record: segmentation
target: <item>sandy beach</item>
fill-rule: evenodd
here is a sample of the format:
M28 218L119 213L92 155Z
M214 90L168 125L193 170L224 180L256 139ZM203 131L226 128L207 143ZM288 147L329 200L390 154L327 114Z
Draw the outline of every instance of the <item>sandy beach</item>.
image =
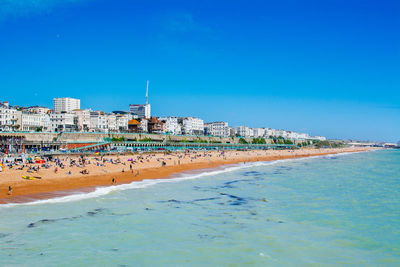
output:
M20 166L6 167L4 171L0 173L0 203L24 202L70 194L78 191L83 192L91 191L100 186L109 186L147 179L153 179L168 178L179 172L201 169L214 168L223 165L244 162L266 161L342 153L349 152L358 152L372 150L372 148L338 148L334 149L310 149L290 150L216 151L200 151L165 153L156 153L125 155L93 156L81 158L80 156L61 156L42 164L31 164ZM23 179L22 176L40 177L40 179L30 180ZM9 186L13 188L9 195Z

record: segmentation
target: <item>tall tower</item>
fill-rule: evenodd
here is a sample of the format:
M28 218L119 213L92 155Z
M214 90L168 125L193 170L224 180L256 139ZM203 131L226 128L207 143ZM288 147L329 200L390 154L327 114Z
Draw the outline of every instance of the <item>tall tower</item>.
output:
M148 103L148 94L149 84L149 80L147 80L147 84L146 95L146 106Z

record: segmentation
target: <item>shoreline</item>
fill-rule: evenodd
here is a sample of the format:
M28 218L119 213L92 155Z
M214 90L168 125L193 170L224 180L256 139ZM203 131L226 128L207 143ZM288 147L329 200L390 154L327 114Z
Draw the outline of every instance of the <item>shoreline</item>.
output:
M275 151L265 151L268 153L260 153L260 151L234 151L236 157L228 158L230 155L221 158L221 151L213 152L205 158L196 158L206 152L198 152L190 154L189 159L183 160L183 163L178 165L156 166L150 166L152 162L145 162L144 166L135 166L135 172L140 170L139 175L135 176L135 174L128 171L124 172L116 171L83 176L59 177L50 177L45 179L29 181L25 180L14 182L12 195L7 195L8 189L7 181L0 180L0 204L25 203L77 194L94 192L97 188L143 181L153 179L171 179L173 175L179 174L190 171L211 170L222 166L250 162L264 162L288 159L303 158L346 153L365 152L377 149L355 148L343 148L339 149L311 149ZM162 155L155 155L153 160L157 162ZM113 184L111 180L116 177L117 183Z

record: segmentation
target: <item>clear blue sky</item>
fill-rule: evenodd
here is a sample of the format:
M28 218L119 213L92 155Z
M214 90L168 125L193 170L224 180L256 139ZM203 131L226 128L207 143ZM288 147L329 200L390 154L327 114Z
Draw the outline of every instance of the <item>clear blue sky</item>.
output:
M52 106L52 98L67 96L80 98L82 107L107 111L128 109L129 103L144 103L146 80L150 80L150 99L153 115L199 116L207 121L226 120L233 126L269 127L308 132L314 135L324 135L330 138L348 138L368 140L400 141L400 1L304 0L222 1L108 0L0 0L0 99L19 105L41 105Z

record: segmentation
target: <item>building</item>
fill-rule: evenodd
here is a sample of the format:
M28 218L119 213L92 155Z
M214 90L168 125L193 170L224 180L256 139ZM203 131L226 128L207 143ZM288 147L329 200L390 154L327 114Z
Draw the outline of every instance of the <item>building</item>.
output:
M193 117L189 117L185 118L180 118L178 119L178 123L180 123L182 128L182 134L187 135L204 135L204 122L202 119Z
M8 102L0 102L0 131L11 131L16 130L19 128L17 115L17 110L11 107L10 107Z
M76 130L80 132L88 132L90 129L90 115L92 111L91 109L75 109L70 112L73 114L74 114L74 123L76 127Z
M90 112L90 131L93 132L107 132L108 130L108 126L107 117L104 112L98 111L94 112Z
M314 136L312 137L311 138L311 139L316 140L322 141L326 141L327 140L326 137L322 136Z
M306 140L310 138L310 136L308 134L295 132L289 131L287 133L287 137L288 139L297 140Z
M204 124L205 132L206 135L218 136L222 137L226 137L230 136L230 132L228 122L210 122L212 123L208 123Z
M52 113L51 115L50 113L51 130L55 132L71 132L76 130L76 128L74 122L74 114L68 113L60 113L62 114L56 113Z
M51 131L51 124L50 115L46 113L39 113L39 114L41 118L41 127L43 128L41 128L43 132Z
M77 99L65 97L66 98L55 98L53 99L54 105L54 112L57 113L61 113L63 112L68 113L76 109L80 109L80 99Z
M108 132L118 132L117 121L117 115L113 114L107 114L106 117L107 124L107 128Z
M30 113L43 114L48 114L50 110L50 109L46 107L37 106L33 106L26 109L26 111Z
M255 138L259 138L264 137L265 133L265 129L263 128L252 128L252 132L251 136Z
M128 125L129 117L127 115L121 114L116 114L116 120L117 130L120 132L124 132L128 131Z
M164 133L175 135L181 134L181 126L178 122L178 118L176 117L163 117L158 119L164 123L164 130L163 128Z
M275 134L274 136L278 138L288 138L288 132L284 130L280 129L279 130L275 130Z
M239 126L235 128L235 135L238 136L247 138L252 136L252 131L249 127L245 126Z
M152 118L148 120L148 132L150 133L154 133L159 134L164 132L164 123L162 121L155 117L152 117Z
M17 111L17 119L18 117L17 123L19 126L19 130L22 131L43 131L42 117L41 114Z
M128 131L132 133L139 133L141 130L141 124L138 120L134 119L128 121Z
M143 119L149 119L151 116L151 108L150 104L131 104L130 107L130 112L133 114L138 116L138 118Z
M146 104L131 104L130 107L130 112L133 114L137 115L139 119L147 119L151 118L151 106L148 102L148 95L149 85L149 81L147 81L146 98Z
M264 133L265 137L269 138L274 137L276 136L276 132L275 129L270 128L266 128L264 131Z

